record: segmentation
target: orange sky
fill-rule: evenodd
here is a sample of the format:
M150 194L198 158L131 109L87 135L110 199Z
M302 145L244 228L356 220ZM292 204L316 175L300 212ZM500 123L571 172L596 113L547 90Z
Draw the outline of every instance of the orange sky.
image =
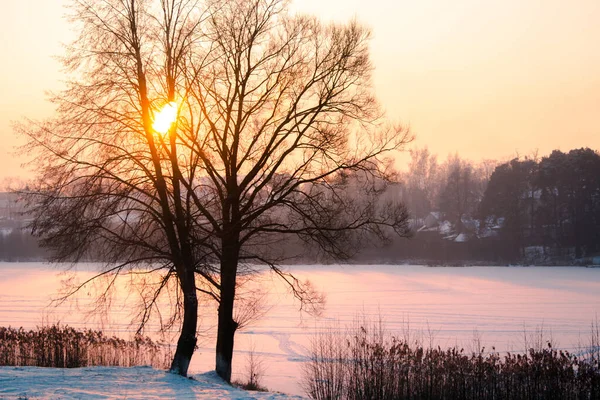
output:
M492 158L504 159L516 153L529 154L536 149L543 155L556 148L563 150L585 146L600 150L600 9L600 0L505 0L501 1L461 0L293 0L295 9L316 14L327 20L345 21L353 16L373 29L372 54L375 67L374 82L376 91L390 118L409 124L417 137L416 146L428 146L442 158L455 151L470 159ZM18 141L10 129L10 121L25 116L39 118L50 115L52 108L45 102L44 91L60 88L59 64L51 57L62 53L60 43L70 39L69 27L61 17L65 0L21 0L4 4L0 19L0 50L4 60L0 65L0 184L5 177L20 175L19 165L23 158L11 155Z

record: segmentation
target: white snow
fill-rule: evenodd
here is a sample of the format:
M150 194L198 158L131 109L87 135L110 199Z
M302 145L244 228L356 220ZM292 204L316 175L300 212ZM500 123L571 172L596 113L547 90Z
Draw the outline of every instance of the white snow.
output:
M299 305L280 280L267 274L261 274L261 287L267 296L264 316L238 332L236 336L232 378L244 381L249 350L265 362L263 385L271 390L303 395L299 384L302 374L302 366L315 333L335 321L342 327L353 323L358 312L376 320L380 315L391 332L402 334L406 328L443 348L457 344L469 350L476 336L487 349L494 345L499 352L524 350L524 332L535 333L541 329L558 343L555 347L579 354L586 349L590 333L590 325L600 314L600 268L556 267L464 267L456 268L401 265L298 265L287 268L302 281L310 279L316 289L326 293L326 305L322 316L315 318L298 312ZM0 263L0 325L27 328L58 322L78 328L86 327L101 329L108 335L116 334L128 339L136 326L131 326L133 291L121 282L113 300L113 309L109 315L92 318L84 313L93 305L94 293L81 292L69 303L57 308L48 306L51 298L56 297L61 285L70 275L59 274L65 266L52 267L41 263ZM192 374L211 370L214 366L215 305L202 301L198 350L194 355L189 369ZM78 263L75 277L80 281L88 277L96 266ZM146 330L152 335L158 328L155 320Z
M437 211L433 211L429 213L438 220L441 220L443 215L442 214L441 212Z
M229 386L213 372L195 375L190 379L147 367L122 368L118 367L96 367L67 369L28 367L0 367L0 398L16 398L39 399L43 398L78 399L169 399L208 399L212 400L227 399L239 400L246 399L278 400L287 399L301 399L300 397L266 392L249 392Z
M448 221L443 221L439 226L439 230L440 234L445 235L447 235L451 233L452 231L452 224Z
M463 233L461 233L453 240L456 242L467 242L469 238L467 234Z

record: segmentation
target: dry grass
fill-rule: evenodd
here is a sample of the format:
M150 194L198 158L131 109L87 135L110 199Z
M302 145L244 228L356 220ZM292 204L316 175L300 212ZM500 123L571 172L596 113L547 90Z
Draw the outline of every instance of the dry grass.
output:
M7 366L33 366L67 368L91 366L121 366L125 367L145 365L165 369L169 367L172 356L171 351L168 345L156 342L147 337L136 336L131 340L125 340L114 336L110 337L106 336L100 331L88 329L79 330L68 326L52 325L26 331L22 328L0 327L0 365Z
M463 349L455 347L447 349L426 347L419 343L400 339L387 333L380 323L362 322L341 335L333 330L318 335L313 342L310 359L306 364L303 385L310 398L319 400L332 399L366 400L409 399L600 399L600 369L597 352L589 352L586 358L577 357L565 351L556 350L548 343L544 348L530 349L524 354L509 353L502 355L494 350L487 352L483 348L475 352L467 352Z

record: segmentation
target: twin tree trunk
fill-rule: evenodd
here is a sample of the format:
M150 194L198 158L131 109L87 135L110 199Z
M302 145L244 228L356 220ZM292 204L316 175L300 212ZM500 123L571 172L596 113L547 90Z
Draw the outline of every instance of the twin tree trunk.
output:
M170 371L183 376L187 376L189 365L196 346L197 339L196 338L198 314L198 303L195 284L195 274L193 268L186 268L180 278L180 283L184 298L184 309L183 322L180 336L178 341L176 351L171 366Z
M236 239L229 243L224 247L224 254L221 263L221 299L218 311L218 327L216 349L216 373L227 382L231 382L233 347L234 349L234 336L238 326L233 317L239 246ZM198 303L195 284L195 277L193 269L189 269L182 275L181 286L184 296L184 312L182 328L170 371L174 373L186 376L197 341L196 334L198 315Z
M220 299L218 311L218 322L216 348L216 361L215 368L218 375L227 382L231 382L233 349L234 349L234 336L239 324L234 319L234 305L236 289L237 271L240 249L240 233L235 228L238 224L227 224L226 229L227 233L221 240L222 252L220 266ZM198 315L198 304L195 280L195 271L192 264L188 263L178 270L181 288L184 295L184 313L182 327L176 350L170 370L171 372L186 376L196 344L196 335Z

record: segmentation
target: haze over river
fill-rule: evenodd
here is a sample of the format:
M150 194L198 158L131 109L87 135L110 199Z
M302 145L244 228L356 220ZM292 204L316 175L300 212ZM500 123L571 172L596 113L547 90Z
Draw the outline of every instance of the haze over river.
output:
M237 332L234 360L234 378L241 378L249 349L253 348L265 367L264 385L271 390L302 394L299 379L312 336L318 330L326 327L351 325L359 313L377 320L381 315L388 330L401 336L409 329L414 337L421 336L424 342L444 347L458 345L468 350L474 349L475 337L489 350L493 344L497 351L524 351L524 330L533 335L543 329L545 338L552 339L556 347L577 353L588 343L590 328L600 312L600 268L560 267L433 267L402 265L315 265L287 267L300 279L309 279L315 288L326 294L325 309L319 317L298 312L299 305L280 280L263 271L253 287L266 294L261 302L265 315ZM83 282L98 265L79 264L68 274L63 273L64 266L52 266L41 263L0 263L0 326L33 328L37 325L58 322L76 327L101 328L107 333L128 337L136 330L131 324L132 306L137 301L136 288L123 279L117 283L110 313L102 316L88 316L95 290L89 289L81 291L69 302L58 307L50 306L51 299L56 298L63 283L68 280ZM213 340L216 305L208 301L201 303L199 348L190 367L191 373L210 370L214 364ZM155 337L158 325L156 318L146 329L147 334ZM161 306L168 307L168 299L162 299Z

